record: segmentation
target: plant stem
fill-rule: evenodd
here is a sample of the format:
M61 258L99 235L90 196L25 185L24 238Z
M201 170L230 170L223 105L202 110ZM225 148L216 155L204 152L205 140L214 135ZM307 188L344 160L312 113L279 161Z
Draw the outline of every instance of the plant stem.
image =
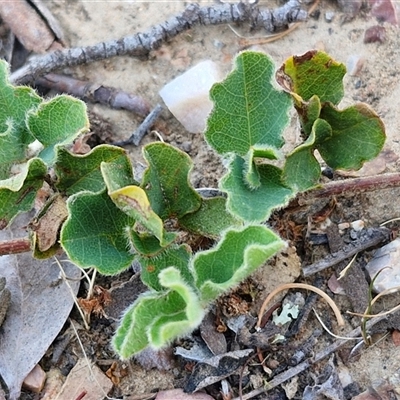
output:
M285 27L292 22L303 21L307 18L307 12L302 10L298 0L289 0L286 4L274 10L261 10L256 6L242 2L235 4L225 3L201 8L198 4L190 4L184 11L161 24L154 26L145 33L140 33L117 40L102 42L97 45L63 50L54 52L41 56L33 58L28 64L11 74L10 81L14 84L27 84L44 75L56 69L84 64L117 56L127 55L135 57L145 57L153 50L159 48L165 42L196 25L212 25L249 22L252 29L263 28L268 32L273 32Z
M4 255L15 254L31 251L31 242L29 238L20 238L16 239L8 240L4 241L0 241L0 256Z
M299 203L303 200L307 201L320 198L328 197L336 195L342 195L348 193L363 192L379 190L400 186L400 172L390 173L379 175L348 179L328 183L319 188L311 190L299 196Z

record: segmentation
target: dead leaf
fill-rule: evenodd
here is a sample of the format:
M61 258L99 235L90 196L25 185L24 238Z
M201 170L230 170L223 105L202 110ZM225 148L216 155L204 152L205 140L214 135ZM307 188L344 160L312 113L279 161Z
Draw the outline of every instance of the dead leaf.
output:
M22 382L28 374L40 360L61 329L67 319L73 305L73 299L69 289L60 276L60 271L53 259L43 260L36 260L31 257L30 252L17 255L0 256L0 276L4 276L7 281L7 287L11 294L10 306L5 320L2 326L0 341L0 374L10 390L9 400L15 400L19 398ZM0 240L4 240L27 236L25 228L29 222L31 216L26 213L16 218L11 228L0 232ZM74 292L78 291L80 271L69 263L65 263L64 269L67 276L73 279L70 284Z
M186 393L181 389L172 389L174 390L169 390L163 391L158 393L155 399L156 400L212 400L214 399L210 396L204 393L196 393L192 394Z
M86 359L83 358L78 360L78 362L70 372L59 394L56 398L56 400L68 400L80 398L84 400L97 400L102 399L107 396L113 385L109 378L102 372L100 368L93 364L89 366L87 363Z

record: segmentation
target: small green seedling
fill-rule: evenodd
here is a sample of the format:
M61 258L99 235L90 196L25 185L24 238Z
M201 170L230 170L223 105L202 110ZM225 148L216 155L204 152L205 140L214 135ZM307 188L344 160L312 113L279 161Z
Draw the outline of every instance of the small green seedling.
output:
M263 53L247 51L238 55L233 70L223 82L214 85L210 94L214 103L205 134L206 141L228 166L219 188L226 196L203 198L190 184L190 174L193 164L188 155L166 143L152 143L142 149L148 166L140 183L134 180L131 163L124 150L110 145L100 145L84 156L68 151L68 145L89 126L84 103L67 95L44 101L31 88L11 86L7 80L7 65L0 62L0 94L2 105L0 112L0 223L4 229L17 214L31 209L38 192L46 181L52 196L31 226L35 257L50 257L61 247L72 261L83 268L93 267L103 274L114 275L128 268L137 259L142 266L141 278L149 289L126 310L113 340L114 348L122 358L128 358L148 347L161 348L177 337L187 334L198 327L211 303L219 296L234 287L286 245L284 241L264 224L273 210L283 207L298 193L318 186L321 169L315 154L316 150L328 166L337 169L357 169L380 152L385 140L384 126L377 114L364 103L341 109L337 106L344 94L342 79L346 68L323 52L311 51L302 56L289 58L276 74L273 62ZM283 133L289 122L289 112L293 105L298 114L301 128L301 143L286 155L282 153ZM184 241L182 231L213 240L214 246L205 250L197 250ZM49 219L54 225L54 215L59 215L60 236L51 238L44 236L41 229ZM30 154L33 143L39 143L40 151Z

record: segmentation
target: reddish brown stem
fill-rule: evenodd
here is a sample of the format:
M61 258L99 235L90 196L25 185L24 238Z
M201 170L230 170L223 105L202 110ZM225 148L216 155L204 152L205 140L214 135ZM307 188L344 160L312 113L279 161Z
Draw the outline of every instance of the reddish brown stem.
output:
M0 241L0 256L5 255L22 253L31 251L31 241L27 238L20 238L16 239L8 240L4 241Z
M400 173L396 172L397 173L390 173L379 175L348 179L340 181L336 181L325 184L322 188L312 190L302 195L305 200L328 197L336 195L341 195L350 192L350 193L380 190L400 186Z

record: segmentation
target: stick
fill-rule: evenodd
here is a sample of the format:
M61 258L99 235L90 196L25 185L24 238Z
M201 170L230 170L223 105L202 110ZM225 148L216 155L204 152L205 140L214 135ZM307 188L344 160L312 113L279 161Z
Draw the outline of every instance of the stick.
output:
M388 241L390 236L390 230L381 226L380 228L369 228L359 239L344 246L340 251L330 254L321 260L308 266L303 268L303 275L308 276L335 265L344 260L353 256L357 253L379 244L385 241Z
M46 88L55 90L58 92L67 93L87 101L104 104L117 109L125 109L133 112L139 115L144 116L149 113L149 104L142 98L117 89L86 81L78 80L68 76L49 73L42 78L39 78L35 81L35 85L39 85Z
M304 200L307 201L315 199L328 197L336 195L342 195L350 192L352 193L379 190L400 186L400 173L396 172L397 173L390 173L379 175L348 179L340 181L336 181L325 184L319 189L313 189L299 196L300 202Z
M162 111L162 106L158 104L149 114L142 123L135 131L131 136L131 137L126 140L118 142L114 142L113 145L122 147L126 145L133 144L137 147L144 136L150 129L161 113Z
M0 256L4 255L15 254L31 251L31 242L29 238L19 238L15 239L7 240L3 241L0 241Z
M341 347L349 341L341 339L335 341L335 342L318 353L312 358L306 360L294 367L280 374L276 375L273 379L266 383L266 387L254 390L245 395L232 399L235 400L247 400L264 393L278 386L304 371L314 364L320 361L339 349ZM353 338L361 335L361 327L359 327L346 334L346 337ZM369 320L367 324L367 329L370 329L372 326L385 319L383 316Z
M270 33L285 27L291 22L304 21L307 17L307 12L301 9L299 0L290 0L284 5L274 10L261 10L256 6L241 2L237 4L222 4L205 7L201 7L196 4L191 4L181 13L172 17L165 22L155 26L144 33L140 33L117 40L102 42L93 46L74 48L58 51L39 57L33 58L28 64L11 74L10 81L14 84L27 84L44 75L56 69L79 65L117 56L128 55L135 57L147 56L151 50L157 49L163 43L196 25L212 25L249 22L252 29L263 28Z

